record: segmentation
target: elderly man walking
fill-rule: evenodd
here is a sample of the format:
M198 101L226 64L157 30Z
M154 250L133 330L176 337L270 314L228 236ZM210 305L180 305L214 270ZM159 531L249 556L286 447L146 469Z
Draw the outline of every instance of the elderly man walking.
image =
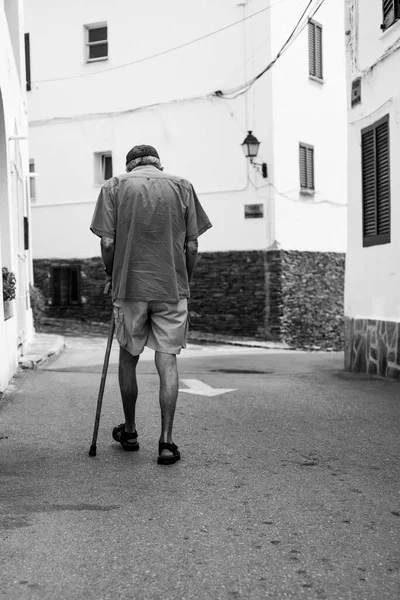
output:
M188 310L189 286L197 261L198 237L212 226L197 197L193 187L187 180L163 172L158 153L154 147L146 145L132 147L126 158L126 173L112 178L104 184L98 198L91 225L91 231L101 238L101 250L107 281L112 281L112 296L117 339L120 346L119 379L125 422L113 429L112 436L127 451L139 450L135 416L135 410L138 393L136 367L145 345L155 350L155 363L160 379L159 397L161 412L161 434L159 440L158 464L172 464L180 459L180 453L172 438L172 431L178 393L177 355L185 347L188 327Z

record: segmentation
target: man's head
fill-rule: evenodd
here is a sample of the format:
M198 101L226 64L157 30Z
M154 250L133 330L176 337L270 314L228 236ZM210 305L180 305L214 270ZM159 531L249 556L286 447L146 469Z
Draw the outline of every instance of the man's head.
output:
M132 148L128 153L126 157L126 169L128 173L133 169L138 166L145 165L152 165L161 170L162 170L159 155L157 151L153 146L147 145L137 145Z

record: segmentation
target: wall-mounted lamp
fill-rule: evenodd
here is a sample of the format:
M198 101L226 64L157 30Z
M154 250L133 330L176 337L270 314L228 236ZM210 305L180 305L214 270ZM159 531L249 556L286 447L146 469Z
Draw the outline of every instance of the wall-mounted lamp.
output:
M250 162L253 166L255 168L261 172L263 178L267 178L268 174L267 169L267 165L265 162L261 163L256 163L254 160L258 153L260 143L256 137L252 133L252 131L248 131L248 134L245 139L241 145L246 158L250 158Z

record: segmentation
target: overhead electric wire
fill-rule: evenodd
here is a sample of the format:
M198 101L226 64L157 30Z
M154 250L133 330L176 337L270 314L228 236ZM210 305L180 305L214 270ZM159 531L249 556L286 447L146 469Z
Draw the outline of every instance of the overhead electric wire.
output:
M314 0L310 0L291 33L275 57L259 74L237 87L226 91L219 90L213 93L215 96L224 98L233 99L248 92L254 83L263 76L266 72L270 70L277 61L288 48L291 44L300 34L306 26L308 22L316 13L325 1L326 0L321 0L319 4L314 11L311 11L303 25L298 29L299 26L306 12Z
M262 9L228 25L182 44L154 54L146 57L104 69L87 73L57 78L52 78L32 81L33 84L53 82L75 79L97 75L107 72L113 71L150 60L175 51L193 44L220 33L241 23L270 9L287 0L277 0L277 1Z
M147 108L154 108L166 104L174 104L194 100L211 99L216 97L228 100L232 100L249 91L253 84L269 70L271 69L281 56L304 29L310 19L314 16L326 0L321 0L317 7L307 15L307 19L300 29L296 31L302 19L313 0L310 0L293 30L276 56L259 74L243 84L233 89L225 91L218 90L207 94L190 98L182 98L140 107L109 113L103 113L95 115L93 113L80 115L76 115L73 117L61 117L42 120L30 123L30 125L41 125L52 122L59 122L69 120L83 119L101 117L109 117L131 112L135 112ZM258 13L254 13L246 18L249 18ZM237 92L233 97L228 95ZM279 3L278 2L268 7L269 8ZM268 9L266 8L259 12L262 12Z

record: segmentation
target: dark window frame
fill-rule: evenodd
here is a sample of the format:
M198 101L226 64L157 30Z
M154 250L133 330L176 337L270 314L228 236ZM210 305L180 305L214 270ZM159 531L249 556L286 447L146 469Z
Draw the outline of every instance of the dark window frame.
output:
M311 19L308 22L308 37L309 59L309 77L314 80L321 82L324 82L323 75L323 25ZM320 45L319 50L317 47L317 31L320 31ZM319 64L317 63L319 58Z
M395 23L400 19L400 0L382 0L382 19L381 30L387 30Z
M24 36L25 58L26 85L26 89L27 91L31 91L31 70L30 47L30 34L25 32Z
M315 193L315 153L314 146L301 142L299 144L299 159L300 181L300 191L304 193ZM311 155L311 177L312 181L309 180L309 167L310 153ZM304 150L304 168L303 166L302 157L302 151ZM305 177L302 176L304 172Z
M112 152L108 153L101 154L101 174L104 181L107 181L113 177L113 167Z
M29 221L27 216L24 216L23 218L24 232L24 250L29 250L30 245L29 234Z
M59 265L52 265L51 270L51 283L52 305L59 307L81 306L81 265L65 265L61 264ZM62 302L63 298L61 292L57 296L55 283L56 277L55 273L59 270L60 274L62 270L67 270L67 280L68 278L67 293L65 298L66 302ZM72 279L76 273L76 289L74 294L72 289L73 285Z
M363 247L369 247L377 245L386 244L391 242L391 189L390 166L390 122L389 115L386 115L369 126L361 129L361 169L362 203L362 233ZM387 124L387 143L379 153L379 149L377 137L383 124ZM384 151L387 153L387 165L384 170L381 163L381 174L379 168ZM371 226L371 208L373 211L373 219L372 224L375 230L373 234L366 234L366 228ZM379 227L386 228L381 222L385 216L388 223L389 231L378 232ZM379 189L385 188L389 190L386 198L382 192L380 198ZM372 156L372 169L367 170L368 166L368 159L370 162ZM373 194L373 198L366 198L372 189ZM370 144L370 156L368 156L368 144ZM366 222L368 218L368 225Z

